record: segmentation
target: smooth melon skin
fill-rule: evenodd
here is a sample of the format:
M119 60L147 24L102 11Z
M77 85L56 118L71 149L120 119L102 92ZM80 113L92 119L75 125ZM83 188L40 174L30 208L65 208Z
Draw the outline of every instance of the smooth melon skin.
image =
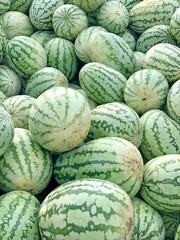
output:
M42 240L48 239L65 240L98 240L131 240L134 226L134 213L132 203L127 193L115 184L104 180L92 179L84 179L82 180L72 181L58 187L47 196L41 205L39 213L39 227Z
M29 120L29 128L34 140L47 150L57 152L62 152L70 150L74 148L79 145L83 141L87 134L89 130L91 121L91 111L88 103L85 99L82 94L72 89L64 87L55 87L46 91L37 98L35 102L30 111Z

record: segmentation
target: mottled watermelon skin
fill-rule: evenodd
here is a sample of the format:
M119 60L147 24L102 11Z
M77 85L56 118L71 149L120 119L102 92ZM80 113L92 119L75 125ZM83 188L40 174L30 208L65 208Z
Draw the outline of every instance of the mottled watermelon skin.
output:
M88 13L88 12L92 12L97 10L105 1L106 3L106 0L92 0L94 1L90 0L64 0L64 3L67 4L71 4L75 5L79 7L83 10Z
M137 147L139 147L141 143L142 139L142 125L139 118L138 114L131 108L125 104L124 103L112 102L113 103L104 104L99 106L91 111L92 118L91 125L90 129L87 136L86 141L91 141L89 140L97 139L103 137L119 137L127 140L134 144Z
M38 240L40 239L38 227L38 213L40 208L40 204L36 197L27 192L18 190L17 191L13 191L9 193L4 194L0 196L0 227L1 231L0 235L1 239L6 239L17 240L15 239L23 240L25 239Z
M8 11L11 5L11 0L1 0L0 5L0 15Z
M120 138L114 137L106 137L91 141L73 150L63 154L55 161L54 168L54 176L57 182L60 184L74 180L78 179L89 178L93 178L111 181L118 185L126 191L131 198L134 197L139 190L142 182L143 172L143 160L140 153L136 147L128 141Z
M179 224L177 231L176 231L174 240L180 240L180 226Z
M61 239L65 240L72 239L84 240L85 239L90 240L94 239L105 240L103 239L112 240L131 240L133 232L134 222L134 214L131 201L127 193L115 184L104 180L94 179L83 179L69 182L58 187L47 196L41 205L39 213L39 227L42 239Z
M146 159L149 160L154 158L160 156L168 154L180 154L180 125L172 119L164 112L161 110L154 109L156 110L151 110L142 115L141 120L141 121L143 128L143 137L142 142L140 148L141 152Z
M13 140L11 144L7 150L0 158L0 189L5 192L16 190L23 190L31 193L35 195L38 194L45 189L49 182L51 178L52 174L52 160L49 152L42 148L33 140L32 136L28 130L20 128L15 128L15 134Z
M4 31L1 25L0 26L0 64L2 62L4 55L5 51L5 47L7 39Z
M16 11L20 12L25 13L28 11L31 4L33 0L9 0L11 1L10 10L11 11Z
M141 187L141 195L146 202L156 209L161 211L168 212L176 212L180 211L180 187L178 181L179 177L179 173L176 169L180 169L180 154L169 154L171 155L166 155L155 158L151 160L145 164L144 169L143 183Z
M173 15L170 22L170 30L173 36L174 36L177 41L180 41L180 9L178 8Z
M132 239L133 240L143 240L147 239L156 240L164 240L165 238L165 229L163 221L161 215L153 208L145 202L138 198L136 197L132 199L133 206L135 214L135 222L134 233Z
M136 72L142 69L143 69L144 60L144 56L145 54L141 52L135 51L134 52L135 64L135 68L134 72Z
M57 36L54 31L50 30L40 30L38 31L37 31L30 36L30 37L36 41L44 48L45 48L47 43L52 39L57 37Z
M128 44L131 49L132 50L134 51L136 47L136 42L135 38L131 32L127 29L126 28L123 32L118 34L118 36L119 36Z

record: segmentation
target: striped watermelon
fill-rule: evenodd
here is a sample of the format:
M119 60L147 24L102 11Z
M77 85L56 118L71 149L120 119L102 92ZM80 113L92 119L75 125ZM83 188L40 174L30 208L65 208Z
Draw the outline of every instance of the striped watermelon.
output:
M179 79L180 79L180 67L179 69L180 61L180 48L171 44L165 43L161 43L156 45L149 49L145 55L144 59L144 63L143 67L147 69L152 69L156 70L160 72L165 76L169 83L173 83Z
M28 129L28 122L29 112L32 105L35 101L35 98L25 95L16 95L18 96L13 96L7 99L3 102L3 104L5 108L8 112L12 118L14 125L15 128L23 128Z
M22 36L17 36L19 37L15 37L9 41L6 45L6 56L9 66L16 72L20 75L25 78L29 78L32 74L41 69L47 65L47 59L45 51L40 44L31 38L30 37Z
M175 39L174 38L170 31L170 27L167 25L158 25L150 28L149 28L141 34L137 41L136 48L137 51L141 52L146 53L150 48L159 43L168 43L176 45Z
M178 8L173 15L170 22L170 30L174 37L175 37L177 41L180 41L180 8Z
M147 112L141 117L141 121L143 126L143 137L142 142L140 147L141 151L141 152L145 157L145 158L149 160L156 157L163 155L170 154L180 154L180 125L169 117L166 113L160 110L151 110Z
M38 31L37 31L30 36L31 38L35 40L44 48L45 48L46 44L52 39L58 36L53 32L55 31L49 30L40 30Z
M33 0L33 1L30 8L29 13L30 20L32 23L37 29L44 30L52 29L52 18L54 13L57 8L63 5L63 0L50 0L52 1L46 0Z
M6 41L6 36L4 31L1 25L0 26L0 64L2 61L4 56Z
M54 38L48 42L45 48L47 55L48 66L51 67L55 68L62 72L67 78L69 81L73 79L75 76L78 70L78 61L75 52L73 43L68 40L60 38Z
M0 3L0 15L8 11L10 7L11 3L11 0L1 0Z
M103 3L107 1L108 0L64 0L64 3L67 4L73 4L79 7L86 12L91 12L97 10Z
M107 29L110 32L117 34L123 32L127 27L129 23L129 15L128 11L122 3L118 1L108 1L110 2L105 2L100 8L98 11L97 15L98 25L103 27Z
M1 90L0 93L0 106L3 106L3 103L7 98L3 92Z
M180 223L179 225L177 231L176 231L174 240L180 240Z
M77 37L75 41L75 51L78 58L83 62L87 63L91 62L91 60L88 51L88 42L92 33L102 31L108 32L107 31L106 29L99 26L93 26L88 28L87 28L80 33Z
M178 2L178 0L145 0L135 5L130 11L129 15L130 19L129 26L135 31L139 33L141 33L153 26L162 24L169 25L170 23L171 18L173 14L180 6L180 2Z
M172 154L168 155L164 155L153 159L146 163L144 169L143 183L141 189L141 195L146 202L156 209L161 211L168 212L175 212L180 211L180 189L179 180L180 158L180 154Z
M12 142L14 137L14 127L13 122L10 115L9 114L1 105L0 107L0 156L4 154L4 153L8 148Z
M15 11L9 11L0 16L0 24L3 28L6 35L7 39L11 39L16 36L29 36L33 33L34 29L33 26L30 21L29 17L23 13Z
M41 146L48 150L58 152L62 152L70 150L74 148L80 144L84 139L88 133L91 121L91 112L89 106L87 102L81 94L74 90L69 88L61 87L55 87L48 90L39 96L32 107L30 111L29 120L29 128L34 140L38 142Z
M170 89L170 90L167 97L167 112L170 117L180 124L180 107L179 109L180 103L180 80L178 80L178 81L174 83Z
M64 74L58 70L54 68L48 67L46 67L34 73L31 77L27 82L26 88L25 91L26 94L35 98L39 97L42 93L51 88L54 87L62 86L67 87L68 85L68 81Z
M31 193L35 195L40 193L44 189L45 189L49 182L51 178L52 174L52 161L49 152L39 146L33 139L29 131L25 129L19 128L15 128L15 133L14 138L12 143L8 149L0 158L0 189L5 192L8 192L14 190L24 190Z
M115 137L106 137L91 141L73 150L63 154L57 159L54 165L54 177L59 184L71 181L77 179L89 178L93 178L111 181L118 185L127 192L130 197L134 197L139 190L142 182L143 172L143 160L139 151L133 144L123 139Z
M145 202L138 198L136 197L132 199L132 202L135 214L135 220L134 233L132 239L133 240L149 240L164 240L165 238L165 229L163 221L160 214L153 208Z
M104 64L118 71L128 78L134 71L135 66L135 62L132 50L130 48L125 42L122 38L112 33L104 32L100 31L102 32L96 32L92 34L88 42L88 49L91 60L95 62L99 62Z
M138 3L142 1L143 0L114 0L120 2L128 9L129 12L137 3ZM109 1L113 1L111 0L106 0Z
M177 231L178 226L180 223L180 212L175 212L171 213L167 212L160 212L162 218L165 226L165 233L166 239L171 240L171 239L174 240L174 236L176 231Z
M135 50L136 45L136 41L135 38L127 28L126 30L121 33L118 34L118 36L120 36L128 45L131 49L131 50Z
M40 238L38 228L38 213L40 206L40 204L36 197L27 192L17 190L19 191L13 191L9 193L4 194L0 196L0 230L1 228L0 238L4 240L6 239L13 240L26 240L24 239L39 240Z
M134 144L137 147L139 147L141 143L142 139L142 126L139 117L135 111L131 108L124 104L124 103L113 102L111 103L101 105L94 109L93 109L91 113L92 117L91 126L88 135L86 139L88 141L95 139L97 139L103 137L119 137L127 140Z
M67 4L68 5L63 5L61 6L54 12L52 20L53 28L58 37L68 39L66 40L74 41L78 35L80 33L86 28L88 27L88 20L87 16L83 10L78 7L73 5Z
M128 80L124 89L124 97L126 104L135 110L138 114L142 114L152 109L161 109L165 103L166 99L169 89L168 81L166 79L161 73L155 70L151 69L144 69L138 71L132 75L131 76Z
M94 239L103 240L131 240L134 224L134 215L132 203L126 192L115 184L104 180L92 179L84 179L70 182L62 185L57 188L48 195L43 202L40 208L39 215L39 227L42 240L43 239L60 239L67 240L72 239L85 240L96 240Z
M135 51L134 52L135 64L135 68L134 72L136 72L142 69L143 69L144 60L144 56L145 54L141 52Z
M19 76L9 67L4 65L0 65L0 74L1 78L0 85L0 90L8 97L10 97L19 94L19 93L21 89L21 80Z
M115 70L100 63L89 63L82 67L79 73L79 81L81 86L90 98L91 98L95 101L100 104L103 104L111 102L118 101L120 102L124 100L123 95L125 85L127 81L127 80L122 74Z
M33 0L10 0L11 2L10 11L16 11L24 13L27 12Z

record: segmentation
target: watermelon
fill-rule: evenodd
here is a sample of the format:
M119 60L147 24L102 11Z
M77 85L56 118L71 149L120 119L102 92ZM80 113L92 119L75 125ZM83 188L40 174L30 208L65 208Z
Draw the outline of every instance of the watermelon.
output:
M139 190L142 182L143 172L143 160L139 151L133 144L126 140L120 138L114 137L105 137L88 142L77 148L61 155L61 156L56 159L54 166L54 177L59 184L71 181L77 179L89 178L93 178L111 181L118 185L126 191L131 198L134 197Z
M9 11L0 16L0 24L3 28L6 35L7 39L11 39L16 36L29 36L33 33L34 29L33 26L30 21L28 16L23 13L15 11Z
M138 3L142 1L143 0L114 0L121 3L128 9L129 12L137 3ZM108 2L113 0L107 0Z
M29 112L31 107L35 100L35 98L25 95L16 95L18 96L13 96L7 99L3 102L3 104L5 108L11 116L14 124L15 129L16 128L23 128L28 129L28 122Z
M103 137L119 137L127 140L134 144L137 147L139 147L141 143L142 139L142 125L140 121L139 117L135 111L124 103L114 102L110 103L109 103L101 105L92 110L91 114L92 116L91 126L86 139L88 141L95 139L97 139Z
M47 61L48 67L52 67L57 69L63 73L67 78L69 81L73 79L75 76L78 70L78 60L76 56L73 43L68 40L60 38L54 38L47 43L45 48L47 55Z
M39 240L40 238L38 228L38 213L40 206L40 204L36 197L27 192L16 190L18 191L13 191L9 193L4 194L0 196L0 230L1 228L0 237L2 239L21 240L28 239L35 240Z
M15 37L9 41L6 45L6 56L9 66L16 72L21 76L25 78L29 78L32 74L41 69L47 66L47 57L45 51L40 44L33 39L29 37L23 36L17 36L19 37Z
M108 0L64 0L64 3L67 4L71 4L75 5L79 7L86 12L92 12L98 9L103 3L107 1Z
M135 220L134 233L132 239L133 240L141 240L145 239L156 240L164 240L165 238L165 229L163 221L161 215L153 208L145 202L138 198L136 197L132 199L132 202L135 214Z
M7 98L3 92L1 90L0 93L0 106L3 106L3 103Z
M6 40L7 40L6 37L5 33L1 25L0 26L0 64L2 62L4 55L5 50Z
M46 67L34 73L27 82L27 83L25 91L26 94L35 98L39 97L42 93L51 88L54 87L62 86L67 87L68 85L68 81L64 74L58 70L54 68L48 67Z
M180 103L180 80L178 80L178 81L174 83L170 89L170 90L167 97L167 112L170 117L180 124L180 107L179 109Z
M127 80L122 74L115 70L100 63L96 63L92 62L94 63L89 63L82 67L79 73L79 81L82 88L86 92L88 96L98 103L103 104L111 102L118 101L120 102L124 100L123 93L125 85L127 81Z
M97 15L98 25L101 26L105 28L110 32L117 34L123 32L127 27L129 23L129 15L128 11L122 3L117 1L108 1L110 2L105 2L100 8L98 11Z
M91 120L91 111L89 107L88 103L81 94L74 90L69 88L61 87L53 87L45 92L39 96L32 107L30 111L29 120L29 128L34 140L47 150L57 152L62 152L70 150L74 148L80 144L84 139L89 131Z
M10 0L11 2L10 11L16 11L20 12L25 13L29 10L29 8L33 0Z
M50 30L41 30L37 31L30 36L31 38L35 40L44 48L45 48L46 44L52 39L56 37L57 37L57 36L54 31Z
M106 32L101 32L93 32L88 42L88 49L90 57L92 61L102 63L118 71L124 75L127 79L134 71L135 65L135 61L133 53L129 46L128 46L122 38L112 33Z
M176 231L174 240L180 240L180 223L179 225L177 231Z
M142 114L152 109L161 109L165 103L166 99L169 89L168 81L166 79L161 73L155 70L151 69L144 69L138 71L132 75L131 76L128 80L124 89L124 97L126 104L135 110L138 114Z
M33 1L30 8L29 13L30 20L31 22L37 29L44 30L52 29L52 18L54 13L57 8L63 5L63 0L50 0L52 1L46 0L33 0Z
M160 25L162 24L169 25L170 23L171 18L173 14L180 6L180 2L178 2L178 0L145 0L137 4L130 10L129 15L129 27L135 31L139 33L141 33L153 26Z
M178 8L173 15L170 22L170 30L174 37L175 37L177 41L180 41L180 8Z
M38 194L45 189L49 182L51 178L52 174L52 161L50 155L48 151L40 147L33 139L29 131L30 130L19 128L15 128L15 133L14 138L10 146L4 154L0 158L0 189L5 192L8 192L14 190L23 190L31 193L35 195Z
M141 120L141 121L143 128L143 137L142 142L140 148L141 152L146 159L149 160L162 155L171 154L180 154L180 125L172 119L164 112L160 110L156 109L155 110L151 110L142 115Z
M58 187L47 196L41 205L39 213L39 227L42 240L43 239L60 239L67 240L72 239L85 240L93 240L97 239L102 240L131 240L134 224L134 215L132 203L129 197L125 191L115 184L104 180L94 179L83 179L69 182Z
M0 90L8 97L10 97L19 94L19 93L21 89L21 80L19 76L9 67L4 65L0 65L0 74L1 78L0 85Z
M87 16L83 10L78 7L73 5L67 4L68 5L63 5L61 6L54 12L52 20L53 28L58 37L68 39L66 40L74 41L78 35L80 33L86 28L88 27L88 20Z
M14 127L13 122L10 115L9 114L1 105L0 107L0 156L4 154L4 153L8 148L12 142L14 137Z
M173 83L179 79L180 79L180 67L179 69L180 61L180 48L171 44L165 43L159 43L154 46L148 50L144 57L144 63L143 67L147 69L152 69L156 70L160 72L165 76L169 83Z
M180 212L175 212L171 213L167 212L160 212L162 218L165 226L165 233L166 239L170 240L174 240L174 236L176 231L177 231L178 226L180 223Z
M83 62L87 63L91 62L91 60L88 51L88 43L89 39L92 34L92 33L102 31L108 32L107 31L106 29L99 26L93 26L85 29L78 35L75 41L75 52L78 58Z
M128 45L131 49L131 50L135 50L136 45L136 41L135 38L131 32L127 29L125 30L121 33L118 34L118 36L120 36Z
M157 25L150 28L149 28L141 34L137 41L136 46L136 50L140 52L146 53L149 49L159 43L168 43L176 45L176 42L171 32L170 31L170 27L167 25Z
M149 161L145 164L144 169L143 183L141 187L141 195L146 202L156 209L161 211L168 212L175 212L180 211L180 189L179 180L180 158L180 154L171 154L169 155L164 155L153 159Z
M11 0L1 0L0 3L0 15L8 11L10 7L11 3Z
M135 68L134 72L136 72L142 69L143 69L144 60L144 56L145 54L141 52L135 51L134 52L135 64Z

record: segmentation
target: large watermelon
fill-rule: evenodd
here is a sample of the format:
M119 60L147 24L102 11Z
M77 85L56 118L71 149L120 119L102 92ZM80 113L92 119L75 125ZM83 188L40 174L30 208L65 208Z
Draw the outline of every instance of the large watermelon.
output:
M2 62L4 55L5 50L6 40L7 40L6 37L5 33L1 25L0 26L0 64Z
M31 4L33 0L9 0L11 1L10 10L11 11L16 11L20 12L25 13L28 11Z

